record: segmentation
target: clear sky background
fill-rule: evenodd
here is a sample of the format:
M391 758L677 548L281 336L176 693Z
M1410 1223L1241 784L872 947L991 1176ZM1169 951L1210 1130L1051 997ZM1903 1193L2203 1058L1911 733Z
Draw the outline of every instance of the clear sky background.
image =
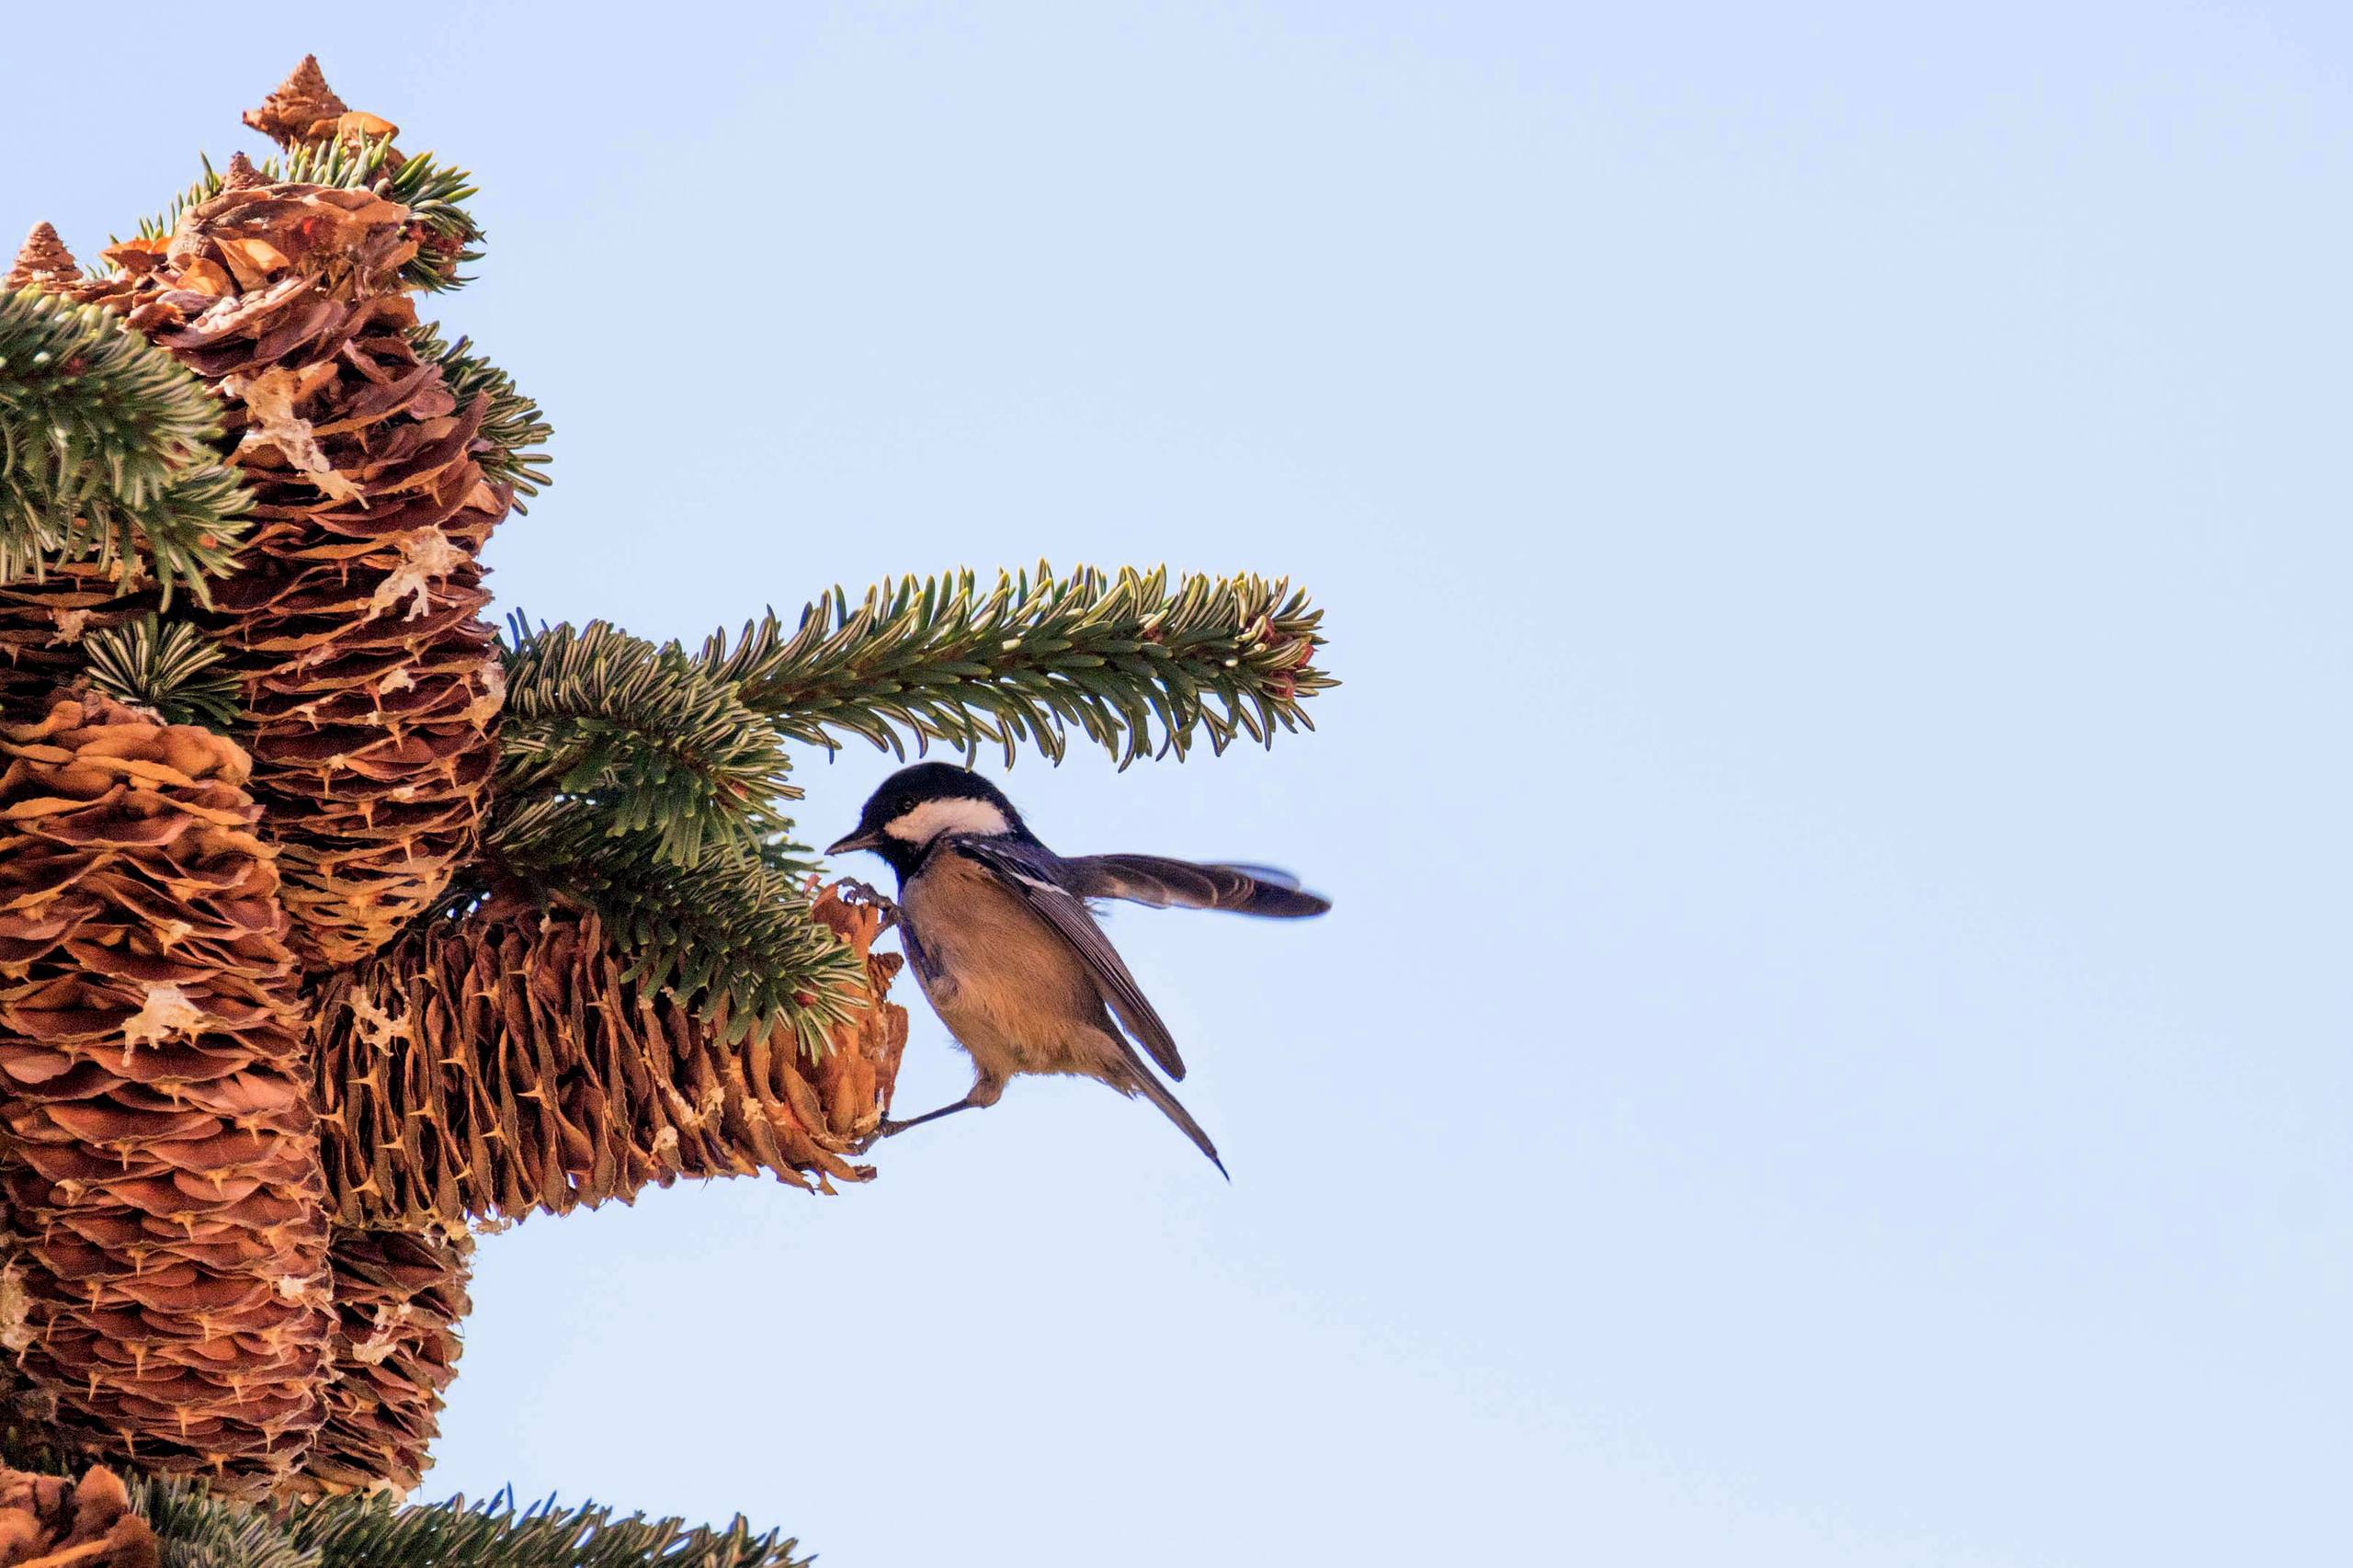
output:
M493 545L502 606L678 636L889 572L1080 560L1293 574L1326 604L1338 689L1272 752L1136 767L1024 761L1006 783L1053 844L1278 860L1337 897L1328 919L1290 927L1136 911L1114 929L1195 1067L1184 1096L1228 1155L1231 1187L1149 1109L1081 1085L1041 1085L886 1148L879 1182L829 1200L756 1182L691 1187L488 1239L432 1494L496 1486L788 1526L835 1568L1303 1563L1949 1565L2341 1563L2353 1555L2353 942L2347 461L2353 324L2353 21L2335 4L1969 4L708 6L617 6L16 8L0 65L8 222L51 217L85 253L245 138L234 118L312 48L342 94L477 171L492 256L446 308L551 409L558 485ZM887 758L808 759L808 831L843 832ZM966 1068L914 995L904 1107L960 1094Z

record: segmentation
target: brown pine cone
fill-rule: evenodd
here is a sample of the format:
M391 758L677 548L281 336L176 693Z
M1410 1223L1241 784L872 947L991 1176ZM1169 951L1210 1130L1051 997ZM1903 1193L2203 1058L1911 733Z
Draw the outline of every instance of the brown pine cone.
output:
M831 1180L866 1181L873 1172L847 1157L884 1118L907 1029L906 1011L885 999L900 957L868 953L879 918L826 892L815 913L867 956L870 1003L813 1062L786 1028L760 1032L733 1048L668 994L623 980L629 961L609 949L594 916L561 911L516 918L480 914L405 939L377 960L321 986L313 1016L324 1155L338 1223L356 1226L461 1225L469 1220L567 1212L678 1179L773 1172L781 1181L831 1191Z
M342 966L372 953L433 903L472 844L483 811L503 691L478 553L513 498L481 471L483 400L460 407L435 364L420 359L407 336L417 318L397 274L419 243L407 209L368 192L238 179L183 215L170 239L132 241L108 249L122 271L75 290L74 298L107 302L229 397L235 460L257 494L239 571L216 585L210 626L243 679L255 787L279 845L296 953L309 968Z
M461 1346L459 1327L472 1306L466 1290L474 1244L468 1233L436 1229L418 1232L335 1230L330 1251L337 1322L334 1343L334 1373L326 1392L327 1418L306 1458L295 1489L310 1494L365 1490L386 1484L404 1494L415 1488L432 1461L428 1450Z
M210 1474L234 1492L261 1493L296 1462L319 1423L329 1329L324 1189L273 854L256 835L245 754L219 736L95 695L60 698L41 722L0 727L0 1181L12 1230L8 1271L23 1316L0 1327L28 1383L55 1402L57 1429L67 1440L153 1471Z

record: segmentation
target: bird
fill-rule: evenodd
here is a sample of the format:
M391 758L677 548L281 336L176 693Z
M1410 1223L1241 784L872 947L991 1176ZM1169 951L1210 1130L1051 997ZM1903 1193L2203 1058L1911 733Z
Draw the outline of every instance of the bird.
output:
M1029 1074L1089 1077L1157 1108L1231 1180L1211 1138L1152 1068L1181 1082L1187 1068L1170 1032L1093 916L1091 901L1119 899L1152 906L1216 909L1285 919L1319 915L1332 905L1285 872L1259 866L1205 864L1140 853L1063 858L1040 842L1003 791L980 773L935 760L900 769L874 790L852 832L827 847L827 857L867 850L883 858L899 879L896 903L860 887L897 926L909 964L930 1005L974 1066L974 1084L963 1098L921 1116L881 1125L878 1140L951 1114L996 1104L1012 1078Z

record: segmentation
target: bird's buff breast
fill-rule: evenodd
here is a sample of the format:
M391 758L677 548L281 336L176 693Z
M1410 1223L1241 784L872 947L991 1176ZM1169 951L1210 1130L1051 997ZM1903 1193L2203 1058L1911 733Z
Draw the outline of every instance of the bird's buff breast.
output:
M984 1074L1003 1077L1020 1073L1086 1072L1109 1044L1089 1020L1102 1017L1102 1004L1082 962L1068 946L984 869L951 854L929 865L902 893L903 905L930 960L925 988L935 1011Z

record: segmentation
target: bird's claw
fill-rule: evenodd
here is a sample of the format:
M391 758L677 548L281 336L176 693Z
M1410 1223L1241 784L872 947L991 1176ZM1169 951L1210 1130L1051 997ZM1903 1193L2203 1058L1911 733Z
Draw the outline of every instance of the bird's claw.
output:
M862 904L875 909L881 917L881 929L889 929L901 922L901 910L895 903L865 882L853 879L845 879L836 884L835 892L847 903Z
M855 1155L863 1155L882 1140L892 1136L901 1130L903 1124L885 1119L873 1131L849 1146L849 1153Z

